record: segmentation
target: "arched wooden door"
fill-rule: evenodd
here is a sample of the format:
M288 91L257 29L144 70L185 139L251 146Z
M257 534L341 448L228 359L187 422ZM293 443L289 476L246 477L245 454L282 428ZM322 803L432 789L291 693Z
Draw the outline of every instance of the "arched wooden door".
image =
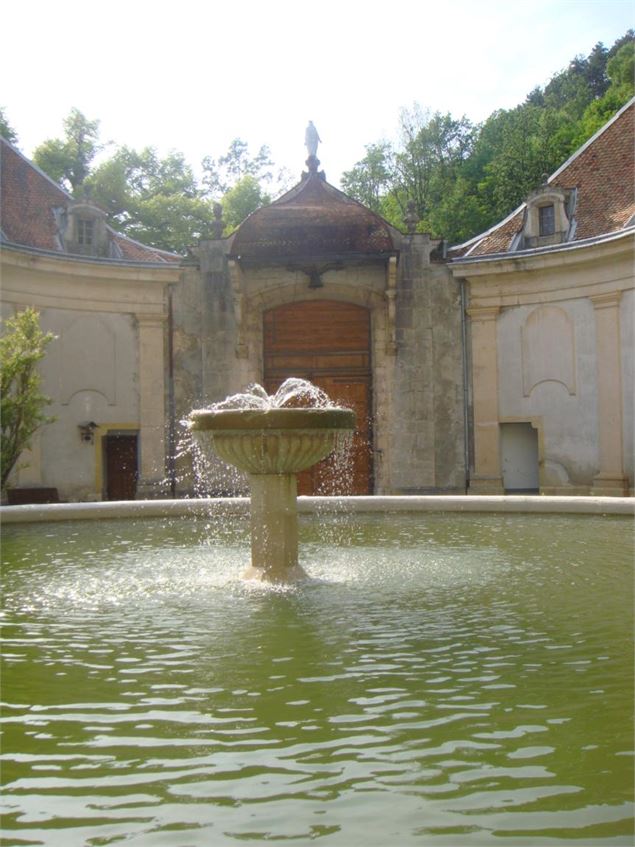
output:
M348 464L344 469L336 469L331 458L298 476L298 490L299 494L371 494L373 487L371 408L370 314L368 309L354 304L322 300L291 303L264 312L264 381L267 391L271 393L288 377L303 377L327 392L330 398L354 409L357 416L357 427Z

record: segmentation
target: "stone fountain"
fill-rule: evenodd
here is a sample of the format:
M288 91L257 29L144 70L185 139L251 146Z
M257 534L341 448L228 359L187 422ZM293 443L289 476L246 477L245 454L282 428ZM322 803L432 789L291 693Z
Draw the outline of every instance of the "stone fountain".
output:
M198 437L199 446L206 450L209 446L222 460L248 473L251 492L251 566L245 574L246 578L272 582L290 582L307 576L298 562L297 473L309 468L333 452L355 428L355 415L352 410L335 406L323 391L304 380L294 378L285 381L271 398L260 385L251 385L246 393L235 395L207 409L193 411L188 418L188 426Z

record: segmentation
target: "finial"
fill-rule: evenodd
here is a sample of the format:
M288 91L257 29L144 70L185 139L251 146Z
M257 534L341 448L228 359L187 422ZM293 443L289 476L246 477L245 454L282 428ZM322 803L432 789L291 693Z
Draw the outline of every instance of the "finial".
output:
M214 220L212 223L212 234L215 239L221 239L225 224L222 218L223 209L220 203L213 203L213 212Z
M409 234L414 234L418 223L419 223L419 217L416 208L416 204L414 200L410 200L407 204L407 210L404 219Z

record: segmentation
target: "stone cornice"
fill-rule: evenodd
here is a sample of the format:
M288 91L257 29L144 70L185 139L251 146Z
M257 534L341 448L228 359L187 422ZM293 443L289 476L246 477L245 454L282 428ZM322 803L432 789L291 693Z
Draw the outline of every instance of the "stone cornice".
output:
M181 273L180 263L166 263L130 262L68 255L63 253L57 254L51 252L39 251L17 245L0 243L2 266L20 268L67 277L89 277L93 280L110 279L126 279L162 283L177 282Z
M474 307L509 307L605 296L611 293L635 289L635 274L633 270L633 258L635 254L635 231L631 231L628 237L591 246L573 253L560 253L542 254L531 259L526 257L521 260L504 258L475 265L450 266L454 276L465 280L469 287L470 305Z
M448 267L455 277L467 278L556 269L598 261L624 253L632 257L635 246L635 227L628 230L610 234L602 239L594 239L584 242L569 242L552 247L514 253L503 253L472 257L459 258L449 263Z

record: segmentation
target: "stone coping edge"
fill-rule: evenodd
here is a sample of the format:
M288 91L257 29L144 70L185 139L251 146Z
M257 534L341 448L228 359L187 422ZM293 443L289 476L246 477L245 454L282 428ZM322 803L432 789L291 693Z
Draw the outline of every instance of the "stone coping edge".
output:
M309 497L298 497L298 513L365 513L406 511L413 512L432 512L556 514L635 515L635 499L630 497L605 497L449 495L399 496ZM127 519L156 517L207 516L214 514L246 516L249 510L249 497L229 497L224 498L118 501L105 502L20 505L0 507L0 521L6 524L52 521L98 519Z

